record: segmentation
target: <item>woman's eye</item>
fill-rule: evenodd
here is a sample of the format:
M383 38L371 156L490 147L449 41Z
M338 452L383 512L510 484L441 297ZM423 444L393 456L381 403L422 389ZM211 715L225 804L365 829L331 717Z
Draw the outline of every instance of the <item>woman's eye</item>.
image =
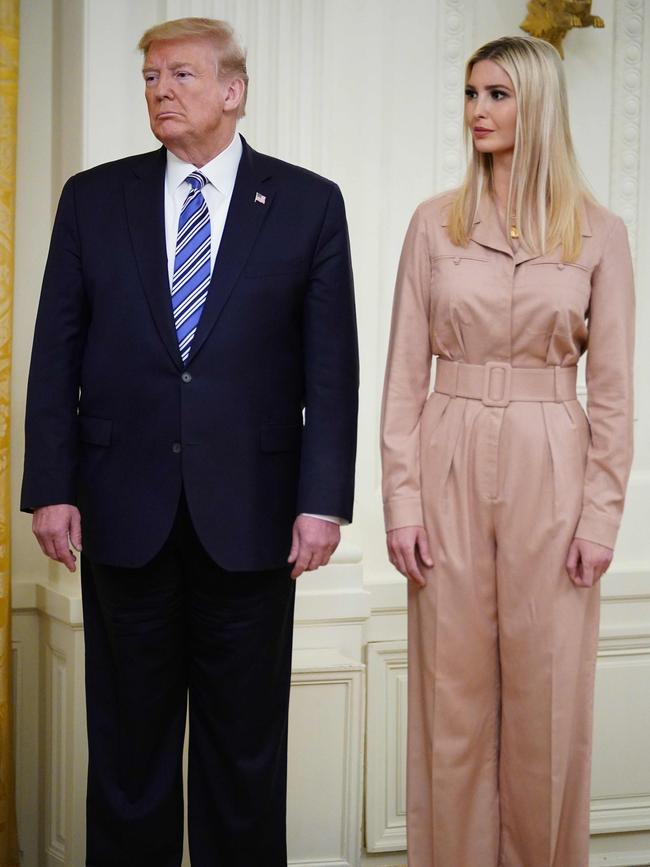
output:
M468 99L472 99L476 96L476 92L473 90L469 88L465 90L465 95Z
M498 90L494 90L491 92L492 98L498 101L506 97L508 95L504 92L506 91Z

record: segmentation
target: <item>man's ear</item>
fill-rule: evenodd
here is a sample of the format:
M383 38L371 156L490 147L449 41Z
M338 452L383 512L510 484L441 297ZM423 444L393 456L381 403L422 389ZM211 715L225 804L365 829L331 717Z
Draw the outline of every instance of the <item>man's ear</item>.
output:
M243 98L245 90L245 86L243 80L239 78L231 78L226 84L226 92L224 102L224 111L236 111L239 107Z

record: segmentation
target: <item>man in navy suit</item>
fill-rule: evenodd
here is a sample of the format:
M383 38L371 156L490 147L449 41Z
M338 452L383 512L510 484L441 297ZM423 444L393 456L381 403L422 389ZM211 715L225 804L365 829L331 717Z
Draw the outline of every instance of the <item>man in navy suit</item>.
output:
M278 867L285 864L286 738L295 578L326 563L339 542L339 524L352 520L358 368L352 277L344 205L336 185L310 172L254 152L236 132L237 118L243 115L248 80L244 54L226 23L197 18L166 22L143 35L145 93L152 131L164 146L158 151L105 164L70 178L62 192L44 278L30 370L22 508L33 513L33 529L45 554L75 570L75 549L81 552L89 745L87 864L91 867L179 867L183 832L182 750L189 694L189 842L193 867Z

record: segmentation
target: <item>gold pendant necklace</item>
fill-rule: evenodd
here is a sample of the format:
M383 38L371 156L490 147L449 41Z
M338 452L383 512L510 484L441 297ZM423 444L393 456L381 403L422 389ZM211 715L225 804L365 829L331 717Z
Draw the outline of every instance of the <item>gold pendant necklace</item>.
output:
M510 237L513 239L518 239L519 237L519 232L515 224L512 224L511 228L510 229Z

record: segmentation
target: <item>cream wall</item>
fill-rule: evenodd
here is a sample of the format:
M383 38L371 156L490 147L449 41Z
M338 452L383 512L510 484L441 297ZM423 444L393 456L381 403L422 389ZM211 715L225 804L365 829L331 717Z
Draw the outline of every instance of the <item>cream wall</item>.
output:
M502 33L515 33L525 13L524 0L408 0L166 0L22 0L13 410L14 504L18 502L22 455L22 421L31 332L53 211L63 181L73 171L156 146L147 128L135 45L141 32L152 22L193 13L224 17L237 27L249 49L251 93L242 131L255 148L303 164L340 182L347 204L356 280L362 360L361 412L355 525L346 529L336 564L300 580L298 597L291 721L289 836L292 865L404 865L405 589L386 561L380 505L377 425L393 280L403 232L417 202L457 181L462 168L459 128L463 61L473 47ZM44 562L31 536L27 517L14 513L14 619L20 834L26 867L83 864L83 788L85 761L81 612L78 579ZM644 374L650 362L650 343L639 340L637 362L636 457L625 518L613 568L604 581L593 787L593 865L650 864L650 564L647 512L650 488L650 394ZM606 29L571 33L565 43L574 135L582 165L599 198L625 216L635 252L639 291L638 333L650 334L650 180L640 154L650 152L650 112L641 112L641 92L650 93L650 12L641 0L596 0L593 10L606 19Z

